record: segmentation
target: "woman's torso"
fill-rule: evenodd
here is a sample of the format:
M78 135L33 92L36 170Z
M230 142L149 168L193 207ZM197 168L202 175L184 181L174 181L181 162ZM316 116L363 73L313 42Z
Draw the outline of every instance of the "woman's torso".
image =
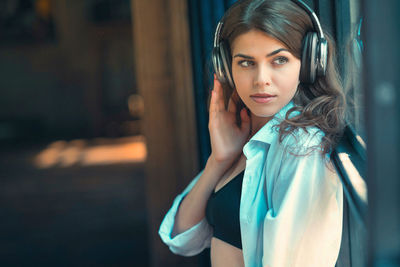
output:
M230 244L229 243L215 237L212 237L210 251L211 263L213 267L225 266L240 267L244 266L243 254L241 249ZM216 186L214 192L217 193L229 183L234 179L239 179L238 175L244 171L246 163L246 159L243 154L238 161L228 170L220 180Z

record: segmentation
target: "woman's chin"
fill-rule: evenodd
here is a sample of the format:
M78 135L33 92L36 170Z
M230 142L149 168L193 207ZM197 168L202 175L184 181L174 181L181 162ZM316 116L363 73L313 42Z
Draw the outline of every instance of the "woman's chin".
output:
M266 111L253 109L253 111L251 108L250 110L252 114L253 115L257 117L264 118L270 118L270 117L275 115L276 113L277 112Z

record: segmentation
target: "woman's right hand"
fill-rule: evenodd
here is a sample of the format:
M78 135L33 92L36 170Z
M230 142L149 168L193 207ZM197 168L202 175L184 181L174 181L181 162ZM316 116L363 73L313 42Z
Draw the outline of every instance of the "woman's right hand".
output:
M211 98L209 120L209 128L212 152L201 176L197 182L186 196L180 205L177 213L175 217L175 223L171 234L173 237L183 232L197 224L205 217L205 212L208 199L214 190L218 182L227 170L241 154L242 149L250 134L250 118L244 108L241 112L241 128L236 123L236 107L232 100L229 101L228 110L225 109L222 87L218 80L214 79L214 87Z
M214 77L214 86L211 98L209 114L209 128L212 152L210 157L211 157L217 162L229 166L236 160L241 153L244 145L250 134L250 118L245 108L242 109L240 113L241 121L241 126L239 127L236 122L236 106L232 100L232 97L229 101L228 108L226 111L225 107L222 87L219 81Z

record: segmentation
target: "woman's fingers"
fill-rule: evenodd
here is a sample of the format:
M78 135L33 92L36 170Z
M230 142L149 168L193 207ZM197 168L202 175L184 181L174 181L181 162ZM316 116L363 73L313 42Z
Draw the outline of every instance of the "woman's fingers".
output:
M223 90L221 85L218 79L214 78L214 90L216 94L215 93L216 99L216 106L217 110L224 111L225 109L224 99L223 94Z
M216 100L215 91L213 90L212 89L211 94L210 106L209 108L210 114L212 111L216 111Z
M235 114L236 112L236 108L237 110L235 102L233 101L232 96L229 100L228 105L228 111L233 113Z
M224 103L223 92L222 87L219 81L215 78L214 81L214 86L212 92L210 104L210 111L225 111L225 107Z
M211 111L218 111L219 107L218 106L218 88L216 88L216 83L214 79L214 83L213 90L211 92L210 110Z

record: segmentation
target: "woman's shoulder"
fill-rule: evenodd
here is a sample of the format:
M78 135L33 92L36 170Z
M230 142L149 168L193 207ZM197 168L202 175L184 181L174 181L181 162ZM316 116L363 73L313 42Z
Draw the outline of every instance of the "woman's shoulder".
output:
M314 126L308 126L306 127L299 127L295 129L284 137L282 141L283 148L289 149L292 153L300 155L304 154L308 154L314 151L322 152L322 146L321 144L325 134L322 130Z

